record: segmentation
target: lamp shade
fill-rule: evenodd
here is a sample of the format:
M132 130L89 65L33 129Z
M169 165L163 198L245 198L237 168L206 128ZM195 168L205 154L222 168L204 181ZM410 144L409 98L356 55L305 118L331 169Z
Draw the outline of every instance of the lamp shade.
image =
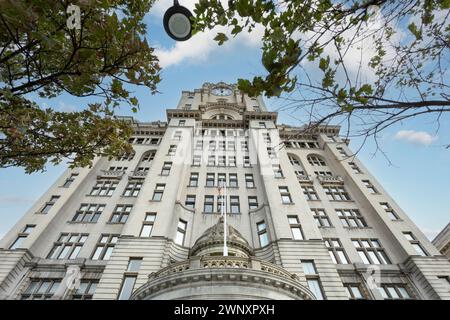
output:
M173 39L177 41L183 41L187 40L191 37L192 33L192 24L190 18L192 17L192 13L186 8L178 4L178 0L174 0L174 5L165 12L163 20L164 28L167 34Z

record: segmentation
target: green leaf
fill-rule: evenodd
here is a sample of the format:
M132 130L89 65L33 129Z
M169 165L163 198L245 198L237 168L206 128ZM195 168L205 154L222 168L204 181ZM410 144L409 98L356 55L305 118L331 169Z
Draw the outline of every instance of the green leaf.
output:
M227 42L228 38L224 33L218 33L214 39L216 41L217 41L219 45L222 45L226 40Z

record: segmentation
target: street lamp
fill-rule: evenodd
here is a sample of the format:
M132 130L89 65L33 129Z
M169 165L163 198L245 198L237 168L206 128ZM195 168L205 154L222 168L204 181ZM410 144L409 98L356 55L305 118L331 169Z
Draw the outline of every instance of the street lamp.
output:
M186 8L178 4L178 0L174 0L174 5L165 12L163 20L164 28L167 34L173 39L177 41L183 41L187 40L191 37L192 33L192 26L191 21L192 13Z

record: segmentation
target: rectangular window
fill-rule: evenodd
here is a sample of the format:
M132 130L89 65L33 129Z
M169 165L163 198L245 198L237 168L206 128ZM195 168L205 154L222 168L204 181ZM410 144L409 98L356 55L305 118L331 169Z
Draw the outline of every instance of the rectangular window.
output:
M313 293L315 296L317 300L324 300L324 296L321 284L320 279L316 278L307 278L307 283L309 288Z
M281 197L281 199L283 204L288 204L292 203L291 194L290 196L289 190L287 186L279 186L279 190Z
M237 174L231 173L229 175L229 187L238 187L238 181Z
M334 201L350 201L351 199L349 195L343 186L325 186L323 187L327 196L329 200Z
M197 140L196 142L195 149L198 150L202 150L203 148L203 140Z
M267 151L269 158L274 159L272 158L276 158L276 154L274 148L270 147L267 147Z
M248 144L248 142L246 141L241 141L241 150L244 151L249 151Z
M348 298L352 300L359 299L365 299L365 297L362 293L361 286L360 284L353 284L345 283L344 286L347 292Z
M243 166L246 167L251 167L250 158L249 156L244 156L243 159Z
M423 248L420 243L417 239L413 234L412 232L403 232L404 235L406 239L410 242L412 246L415 250L418 255L423 256L427 256L429 255Z
M194 195L187 195L186 198L185 202L185 206L188 208L193 209L195 208L195 204L196 196Z
M92 300L92 298L96 290L99 281L90 279L88 280L81 280L79 286L76 290L70 297L73 300Z
M235 151L236 148L235 143L234 141L228 141L227 144L227 150L231 151Z
M273 166L274 176L276 178L283 178L284 176L280 165L275 165Z
M143 184L141 180L132 180L134 181L129 181L124 191L123 196L128 197L137 197L141 189L142 185Z
M98 180L91 191L89 195L94 196L111 196L116 188L118 184L118 181L109 180L105 180L101 179L102 180Z
M25 240L35 227L35 225L26 225L25 227L10 247L9 249L12 250L19 248L21 248L21 246L24 240Z
M76 259L88 236L88 234L68 233L61 233L58 239L54 244L52 249L48 255L46 259Z
M61 283L61 279L31 279L30 283L27 288L21 296L21 300L42 300L51 299Z
M177 131L179 130L175 131L175 132L173 136L173 140L177 140L180 141L182 137L182 131Z
M368 180L362 180L363 184L365 185L368 190L369 188L370 193L374 194L378 194L378 192L371 182Z
M388 215L391 220L400 220L397 214L396 213L389 204L385 202L381 202L380 205L385 211Z
M319 228L320 227L331 227L331 224L328 215L327 215L325 210L320 208L316 208L318 209L311 209L311 211L313 214L313 216Z
M390 260L382 247L378 239L352 239L352 242L356 249L360 257L364 264L390 264Z
M190 174L189 185L191 187L197 187L198 185L199 174L197 173L192 173Z
M266 123L264 122L259 122L259 127L262 128L266 128Z
M52 208L55 203L59 198L61 196L52 195L54 196L51 196L50 200L46 202L42 208L39 212L39 213L46 214L48 213L51 208Z
M318 275L314 261L310 260L301 260L302 265L304 274L305 276L314 275Z
M119 235L115 234L102 234L92 255L92 260L109 260L109 259L118 240Z
M255 186L254 177L253 179L253 174L245 174L245 179L246 187L249 188L254 188Z
M230 166L235 167L236 165L236 157L234 156L229 156L228 159L228 166Z
M412 299L411 296L406 288L406 286L402 284L381 284L381 286L377 288L384 299Z
M217 165L220 166L226 166L226 156L218 156L218 158Z
M262 222L257 223L257 231L260 244L261 247L263 247L269 244L269 240L267 231L265 221L260 221Z
M112 223L121 223L123 224L127 222L129 216L132 209L133 205L117 205L111 217L109 222Z
M160 141L160 139L158 138L154 138L150 139L150 144L153 145L158 145Z
M297 216L288 216L288 220L294 240L302 240L304 239L301 227L299 220Z
M348 164L355 174L359 174L362 173L362 172L358 166L353 162L349 162Z
M217 184L217 186L225 186L227 182L226 175L225 173L218 173Z
M105 204L81 204L79 209L74 216L72 220L72 222L92 223L96 223L98 220L105 207Z
M216 162L216 157L213 155L209 155L208 157L208 161L207 165L210 166L215 166Z
M152 199L154 201L161 201L165 188L165 184L157 184L154 191Z
M133 292L137 276L138 275L126 275L123 280L121 289L118 296L118 300L128 300L131 296L132 292Z
M181 126L185 126L186 122L186 120L179 120L178 125Z
M175 239L175 243L182 246L184 245L185 237L186 232L187 222L184 221L180 219L178 222L177 229L176 237Z
M230 212L235 214L240 213L240 205L239 196L230 196Z
M133 159L135 155L135 153L133 152L131 153L125 153L121 156L117 158L117 161L129 161L133 160Z
M256 196L248 196L248 200L249 210L253 210L258 208L258 201Z
M302 184L301 187L302 190L304 195L305 195L306 200L310 201L315 200L319 200L319 198L315 189L312 185L304 184Z
M204 213L213 213L214 211L214 196L212 195L205 195L204 202Z
M193 158L193 166L200 166L202 158L201 155L194 155Z
M210 140L209 143L209 150L213 151L216 150L216 141L214 140Z
M345 151L342 147L338 147L336 148L340 155L344 157L348 157L347 153Z
M215 173L207 173L206 178L206 186L209 187L213 187L215 184Z
M156 218L156 213L146 213L145 219L143 222L142 228L140 233L140 237L150 237Z
M78 173L72 173L65 181L62 186L62 187L67 188L73 183L75 179L78 175Z
M176 153L177 145L170 145L168 152L169 157L170 156L174 156Z
M324 238L326 248L327 246L329 253L329 254L332 260L335 264L349 264L349 261L346 254L344 249L339 239L335 238Z
M161 172L161 175L163 176L167 176L171 173L170 172L172 166L172 162L164 162Z
M336 209L335 211L341 222L344 227L349 228L363 228L367 227L367 223L366 223L364 218L359 211L360 210L354 209Z

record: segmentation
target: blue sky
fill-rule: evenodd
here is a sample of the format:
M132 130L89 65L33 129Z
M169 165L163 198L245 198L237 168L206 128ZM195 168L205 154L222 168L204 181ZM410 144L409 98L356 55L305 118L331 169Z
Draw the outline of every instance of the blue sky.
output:
M432 239L450 220L450 149L445 149L442 145L450 143L450 118L442 118L439 132L435 132L437 127L434 118L422 118L387 129L381 138L383 148L391 163L380 153L372 154L376 150L373 141L367 142L359 154L360 158L372 173L415 223ZM141 88L133 88L141 106L139 112L133 115L129 109L124 108L119 112L123 115L132 115L142 121L165 120L165 110L176 106L182 90L199 88L205 82L215 82L222 81L233 83L239 78L249 78L263 73L258 37L261 29L250 35L244 34L224 46L218 47L213 40L215 33L200 34L183 43L176 43L165 35L162 25L162 16L166 7L170 6L171 1L159 0L146 18L149 35L148 39L152 45L156 47L163 67L162 81L157 89L162 93L153 95ZM65 169L65 165L48 167L46 172L26 175L21 168L0 169L0 237L2 237L49 187ZM58 109L67 111L80 109L88 101L67 96L60 96L45 103ZM297 120L288 112L280 112L279 123L298 124ZM274 110L283 105L284 101L272 99L266 101L269 109ZM360 141L356 139L349 145L356 149ZM191 8L194 1L180 1Z

